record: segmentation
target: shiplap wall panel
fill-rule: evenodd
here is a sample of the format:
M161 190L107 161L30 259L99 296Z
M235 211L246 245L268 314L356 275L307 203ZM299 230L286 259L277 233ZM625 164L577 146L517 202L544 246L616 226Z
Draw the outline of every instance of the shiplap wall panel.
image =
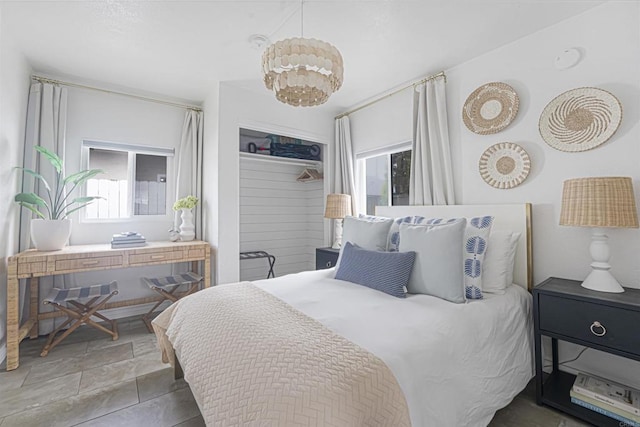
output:
M322 180L303 183L295 181L305 166L286 164L242 158L240 162L240 251L263 250L275 256L276 260L274 271L277 276L315 269L315 249L324 245L324 184ZM240 267L240 280L257 280L265 278L269 269L267 259L241 260Z

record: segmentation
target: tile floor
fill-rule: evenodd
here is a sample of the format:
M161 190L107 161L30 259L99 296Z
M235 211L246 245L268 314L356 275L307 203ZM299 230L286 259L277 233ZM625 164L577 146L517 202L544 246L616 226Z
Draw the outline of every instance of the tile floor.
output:
M80 328L43 359L39 355L45 339L22 341L20 352L20 367L12 372L0 371L0 427L59 426L175 426L188 427L205 426L191 392L183 380L174 381L172 369L161 362L154 334L149 334L139 317L118 320L120 338L113 342L107 335L85 326ZM538 407L534 401L532 384L509 405L497 413L490 427L577 427L586 425L550 409Z

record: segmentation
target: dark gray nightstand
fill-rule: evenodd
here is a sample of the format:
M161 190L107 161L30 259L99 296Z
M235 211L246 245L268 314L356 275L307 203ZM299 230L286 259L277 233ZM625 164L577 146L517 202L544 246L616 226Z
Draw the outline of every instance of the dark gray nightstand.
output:
M338 249L334 249L330 247L324 248L316 248L316 270L325 269L333 267L336 265L340 250Z
M590 410L571 403L569 393L575 379L574 375L558 370L558 340L566 341L635 360L640 361L640 341L637 328L640 323L640 290L626 288L623 294L604 293L582 288L579 281L555 278L550 278L533 289L534 324L535 329L536 403L550 406L599 426L620 426L620 422ZM541 339L543 335L552 337L552 373L543 382Z

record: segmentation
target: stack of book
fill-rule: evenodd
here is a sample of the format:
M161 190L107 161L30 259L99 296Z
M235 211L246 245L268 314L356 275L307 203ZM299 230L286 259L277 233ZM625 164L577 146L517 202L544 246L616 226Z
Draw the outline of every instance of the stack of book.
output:
M621 422L621 425L632 427L640 427L640 391L624 385L600 378L579 373L570 392L571 402Z
M127 248L137 247L141 247L146 245L146 240L144 236L139 233L133 232L121 232L123 233L114 234L112 238L111 245L112 249Z

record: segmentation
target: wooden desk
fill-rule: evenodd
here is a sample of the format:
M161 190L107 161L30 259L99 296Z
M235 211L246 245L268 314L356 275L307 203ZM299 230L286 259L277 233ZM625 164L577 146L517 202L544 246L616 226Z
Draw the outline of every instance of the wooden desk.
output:
M207 242L199 241L189 242L147 242L147 246L135 248L111 249L111 244L69 246L59 251L41 252L34 250L28 250L8 258L7 296L7 370L13 370L19 367L19 344L28 334L32 339L38 336L38 321L61 316L65 313L55 312L39 313L39 277L90 271L147 266L185 262L192 262L192 269L197 272L199 262L202 261L202 268L200 272L204 278L204 287L209 287L211 282L210 255L210 247ZM19 315L19 279L26 279L30 289L30 317L21 327ZM105 305L106 309L155 302L161 300L160 295L113 302Z

